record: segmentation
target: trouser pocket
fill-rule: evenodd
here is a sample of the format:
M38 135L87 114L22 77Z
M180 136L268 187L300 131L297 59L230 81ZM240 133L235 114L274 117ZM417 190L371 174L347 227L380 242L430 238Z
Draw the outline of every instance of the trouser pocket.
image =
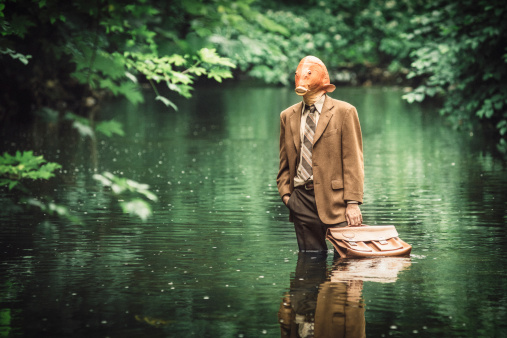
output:
M296 193L297 195L297 190L294 190L290 196L289 195L289 200L287 202L286 206L287 206L289 210L294 211L294 207L293 204L296 198L297 198Z

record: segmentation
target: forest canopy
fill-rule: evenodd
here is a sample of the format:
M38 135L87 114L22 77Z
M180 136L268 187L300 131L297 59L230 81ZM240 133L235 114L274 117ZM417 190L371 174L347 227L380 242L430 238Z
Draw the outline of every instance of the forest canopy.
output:
M75 1L41 0L0 0L0 55L2 83L0 87L0 121L28 119L34 112L48 111L61 118L69 113L93 119L102 100L110 95L124 96L134 104L144 101L147 92L140 89L149 87L155 98L172 109L177 109L171 99L174 94L188 97L199 78L207 78L219 82L227 78L255 79L272 84L291 85L295 64L306 55L317 55L328 65L332 81L337 84L357 85L388 84L413 88L404 98L410 102L419 102L433 97L442 100L441 113L449 117L454 126L472 130L478 121L497 130L497 137L504 148L507 129L507 91L503 79L507 70L506 7L500 0L466 0L458 3L448 0L424 1L394 0L310 1L201 0L167 1L140 0L128 3L119 0Z

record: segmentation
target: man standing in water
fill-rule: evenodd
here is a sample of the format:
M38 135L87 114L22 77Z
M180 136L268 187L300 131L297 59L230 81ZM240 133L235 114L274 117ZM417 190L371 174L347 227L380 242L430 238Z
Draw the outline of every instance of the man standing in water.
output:
M326 93L334 91L336 87L331 84L326 66L321 60L313 56L307 56L300 61L295 76L296 94L303 97L303 101L290 107L281 113L280 136L280 162L277 183L280 196L290 211L289 221L293 221L300 251L327 251L325 236L327 228L338 226L359 226L363 223L359 206L363 200L364 171L361 128L355 107L345 102L329 98Z

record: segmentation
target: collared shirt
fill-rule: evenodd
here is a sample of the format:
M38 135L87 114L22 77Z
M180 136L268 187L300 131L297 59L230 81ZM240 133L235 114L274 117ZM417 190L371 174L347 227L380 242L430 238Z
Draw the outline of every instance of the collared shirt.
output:
M300 154L299 164L296 175L294 179L294 187L300 186L313 181L313 174L306 182L302 178L301 172L302 164L302 154ZM324 93L314 104L316 109L314 113L315 122L317 126L323 107L326 96ZM306 106L307 105L303 104L301 115L300 139L302 143L304 137L304 133L306 122L307 117L309 113L309 110L305 110Z

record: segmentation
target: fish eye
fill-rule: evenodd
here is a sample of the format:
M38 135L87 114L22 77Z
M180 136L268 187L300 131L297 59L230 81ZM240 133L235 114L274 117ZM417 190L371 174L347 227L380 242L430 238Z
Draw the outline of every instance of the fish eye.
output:
M309 69L308 74L311 74L311 71Z

